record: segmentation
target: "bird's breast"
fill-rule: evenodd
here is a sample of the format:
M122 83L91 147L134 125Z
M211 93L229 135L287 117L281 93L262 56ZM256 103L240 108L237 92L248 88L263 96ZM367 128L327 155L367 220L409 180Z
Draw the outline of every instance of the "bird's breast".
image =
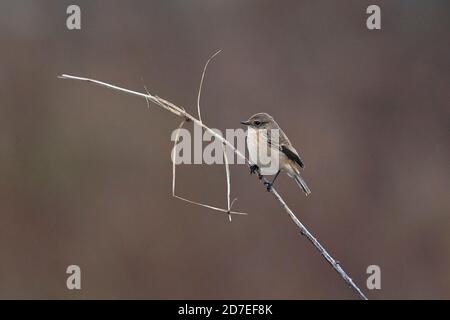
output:
M266 133L264 129L260 129L248 128L247 137L247 146L249 154L249 159L251 163L257 164L260 168L263 175L271 175L275 174L278 170L280 166L280 152L275 149L270 147L267 140Z

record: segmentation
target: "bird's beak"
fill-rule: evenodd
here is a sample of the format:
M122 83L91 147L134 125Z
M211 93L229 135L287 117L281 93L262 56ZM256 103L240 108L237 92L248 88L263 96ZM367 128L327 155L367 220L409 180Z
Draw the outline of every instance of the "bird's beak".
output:
M241 121L241 124L249 126L247 125L250 125L250 122L248 121Z

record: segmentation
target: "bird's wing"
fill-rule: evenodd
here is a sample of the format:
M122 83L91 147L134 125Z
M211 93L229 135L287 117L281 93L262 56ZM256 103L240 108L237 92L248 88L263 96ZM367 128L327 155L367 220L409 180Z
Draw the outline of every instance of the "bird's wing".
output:
M274 149L281 150L280 146L280 141L279 137L274 137L271 130L264 130L264 129L260 131L262 132L260 135L262 141L266 141L269 146Z
M281 147L281 151L290 159L297 163L302 169L304 168L304 164L302 160L296 151L289 148L288 146L282 145Z
M272 130L264 130L264 134L262 134L263 139L265 139L271 148L277 149L282 152L291 160L295 162L302 168L304 168L304 164L298 153L292 146L289 140L282 130L278 128L279 136L277 140L277 137L272 137Z

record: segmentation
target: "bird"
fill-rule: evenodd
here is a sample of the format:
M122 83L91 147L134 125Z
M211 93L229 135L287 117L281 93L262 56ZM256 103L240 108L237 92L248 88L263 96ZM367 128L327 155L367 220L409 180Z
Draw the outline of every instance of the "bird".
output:
M249 158L251 163L250 174L257 172L261 179L263 175L276 175L271 182L265 182L268 191L270 191L280 172L284 171L287 175L293 179L305 194L307 197L311 191L299 172L304 169L305 165L299 154L293 146L288 138L271 115L264 113L258 113L253 115L247 121L241 121L241 124L247 126L247 133L246 140L249 153Z

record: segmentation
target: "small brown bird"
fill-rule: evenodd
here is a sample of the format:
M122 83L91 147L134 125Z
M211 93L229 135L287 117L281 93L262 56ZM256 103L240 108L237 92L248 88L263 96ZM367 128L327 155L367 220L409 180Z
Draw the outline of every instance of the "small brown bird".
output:
M249 151L250 161L255 164L251 168L251 173L258 171L263 175L275 175L272 181L265 183L269 192L281 170L285 171L289 177L293 178L306 195L312 193L300 174L300 170L304 168L304 164L298 153L292 145L288 138L284 133L272 116L266 113L257 113L249 118L247 121L240 122L248 127L247 136L247 147Z

